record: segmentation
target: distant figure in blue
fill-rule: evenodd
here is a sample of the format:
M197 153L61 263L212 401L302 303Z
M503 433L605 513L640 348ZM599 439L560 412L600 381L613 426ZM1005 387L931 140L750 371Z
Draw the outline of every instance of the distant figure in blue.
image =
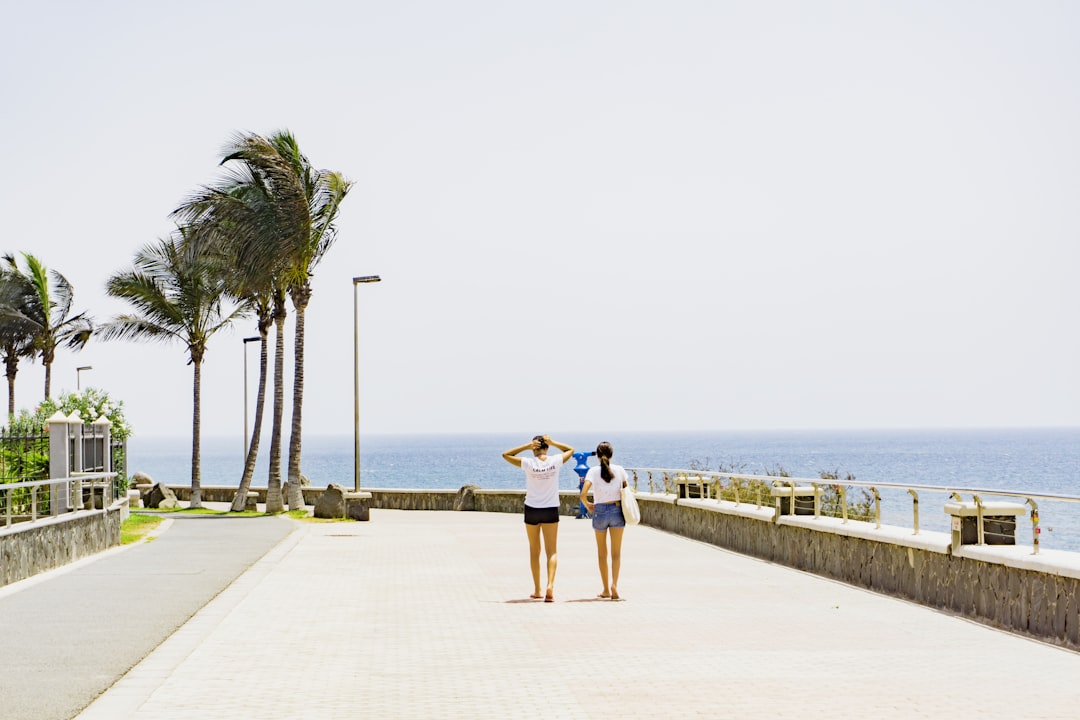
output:
M613 449L610 443L602 442L596 448L596 455L600 462L599 466L590 468L586 475L580 496L581 501L592 515L592 523L596 538L599 568L603 587L599 597L616 600L620 598L617 588L621 562L621 550L625 521L621 507L621 491L628 483L628 475L623 467L611 463ZM610 533L610 583L608 560L608 537ZM594 502L586 500L591 488Z
M557 566L557 538L560 502L559 485L559 473L562 465L570 459L574 451L571 446L557 442L545 435L537 435L528 443L504 452L502 456L508 462L525 470L526 488L524 515L530 551L530 565L534 583L534 590L530 597L550 602L555 601L553 588ZM542 538L547 560L547 583L545 595L541 595L539 558ZM548 449L553 446L562 453L549 458ZM525 450L531 450L534 457L516 457Z

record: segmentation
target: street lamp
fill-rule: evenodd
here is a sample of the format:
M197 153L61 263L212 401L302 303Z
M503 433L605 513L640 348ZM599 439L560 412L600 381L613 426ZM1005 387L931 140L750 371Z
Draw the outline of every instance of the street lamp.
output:
M82 366L76 368L77 374L77 391L81 389L81 372L84 371L93 369L92 366Z
M249 450L248 429L248 381L247 354L246 350L248 343L253 342L260 341L261 337L255 337L243 338L244 386L244 433L243 442L245 462Z
M354 491L359 492L360 486L359 424L359 399L358 346L358 319L357 286L362 283L376 283L382 281L378 275L356 277L352 278L354 301Z

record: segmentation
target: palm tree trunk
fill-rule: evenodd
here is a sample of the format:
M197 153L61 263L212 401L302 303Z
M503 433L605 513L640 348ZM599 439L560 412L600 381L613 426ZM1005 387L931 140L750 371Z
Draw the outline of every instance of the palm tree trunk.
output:
M283 335L285 318L284 302L282 298L279 308L277 299L275 303L274 322L276 331L275 344L274 388L274 405L273 409L269 475L266 508L266 513L279 513L285 509L281 489L281 444L284 388L283 383L284 341Z
M45 365L44 399L48 399L52 396L50 395L51 389L51 363Z
M13 351L5 356L6 375L8 383L8 414L9 422L15 417L15 383L18 366L18 358Z
M302 437L302 410L304 383L304 359L305 313L311 294L311 289L309 284L293 289L291 295L295 311L294 366L293 398L288 465L288 497L290 510L304 509L305 505L301 488L300 469Z
M194 368L193 397L192 450L191 485L191 492L189 507L194 508L202 507L201 496L201 447L200 442L201 420L201 359L193 359L192 363Z
M246 508L247 496L253 476L257 458L261 434L261 426L264 412L267 370L268 362L268 335L266 327L260 327L260 359L259 376L254 424L242 477L238 490L232 502L231 511L240 512Z

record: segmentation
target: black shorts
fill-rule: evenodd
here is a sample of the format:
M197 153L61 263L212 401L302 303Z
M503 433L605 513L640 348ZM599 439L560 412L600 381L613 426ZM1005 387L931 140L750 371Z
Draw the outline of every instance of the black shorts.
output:
M535 508L525 505L524 508L524 520L527 525L535 525L553 523L559 523L559 507Z

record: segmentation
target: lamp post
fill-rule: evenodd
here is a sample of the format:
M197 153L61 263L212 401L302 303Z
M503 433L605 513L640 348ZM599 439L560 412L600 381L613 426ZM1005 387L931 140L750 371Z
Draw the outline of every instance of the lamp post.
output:
M244 387L244 423L243 450L245 461L249 450L248 429L248 387L247 348L248 343L262 340L261 337L248 337L243 339Z
M362 283L376 283L382 281L378 275L371 276L361 276L352 278L354 301L354 491L359 492L360 486L359 424L359 404L358 341L358 313L357 286Z
M82 366L76 368L77 374L77 391L81 390L81 372L84 371L93 369L92 366Z

